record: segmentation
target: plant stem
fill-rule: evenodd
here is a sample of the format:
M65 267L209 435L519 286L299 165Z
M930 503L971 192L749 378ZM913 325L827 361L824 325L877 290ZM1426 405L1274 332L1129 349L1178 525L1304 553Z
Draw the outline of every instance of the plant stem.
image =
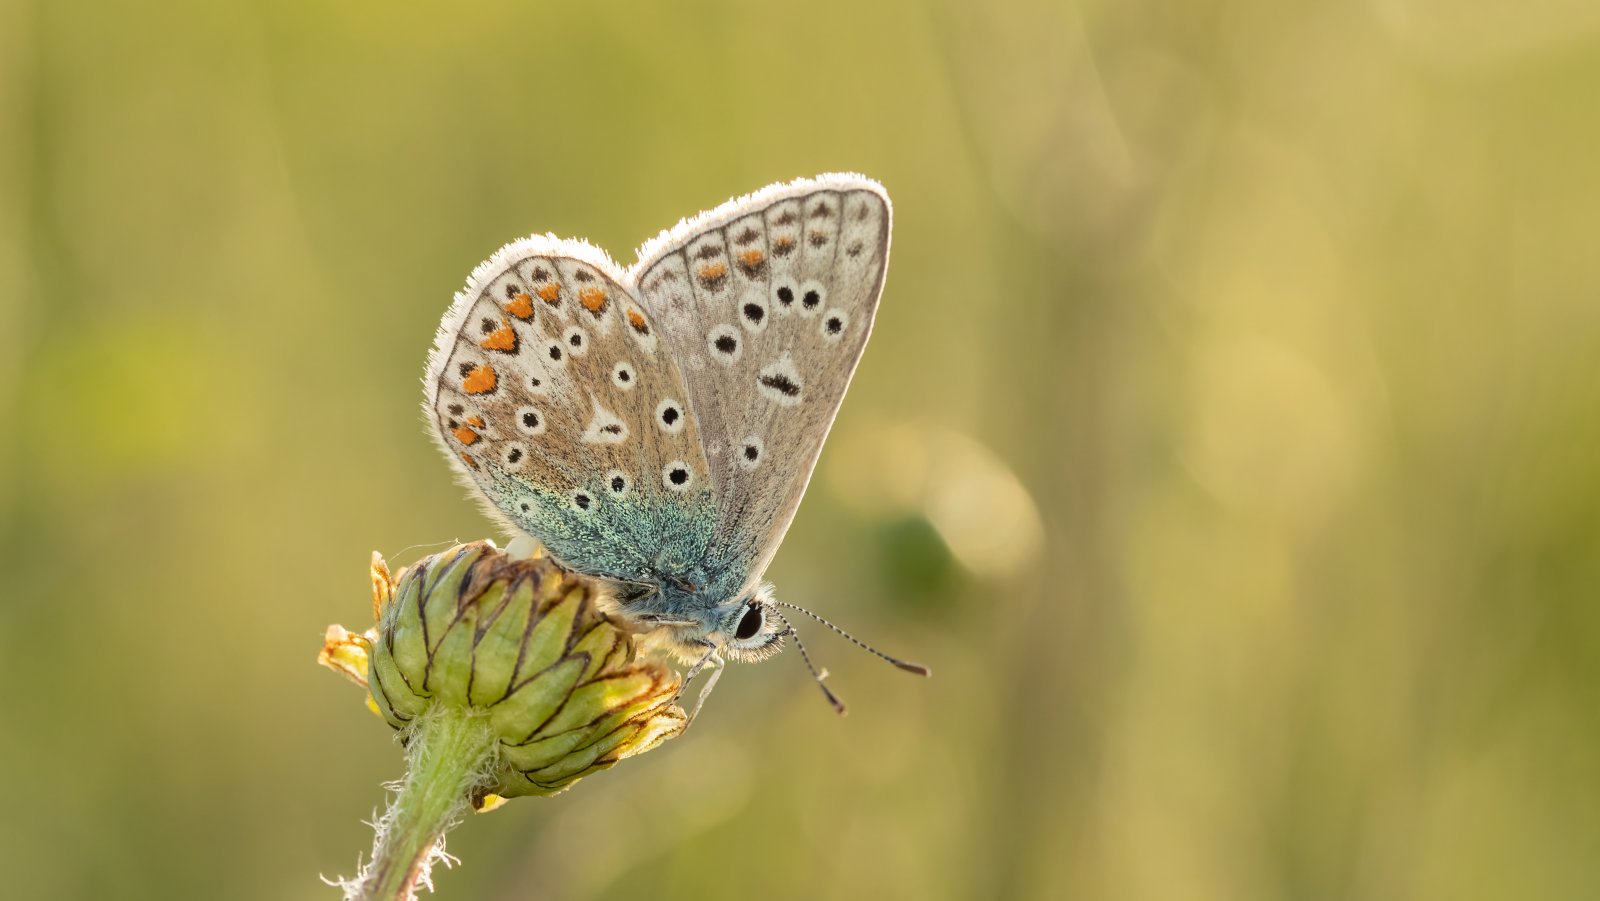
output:
M496 744L486 716L442 704L421 715L409 728L407 773L399 791L378 826L372 861L346 893L348 901L410 901L415 886L426 877L433 860L442 853L442 836L467 809L470 792L485 773Z

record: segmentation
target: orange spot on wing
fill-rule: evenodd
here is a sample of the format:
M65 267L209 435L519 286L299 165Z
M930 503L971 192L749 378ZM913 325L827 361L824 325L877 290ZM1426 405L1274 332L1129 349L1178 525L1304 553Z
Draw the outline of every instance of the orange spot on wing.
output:
M466 421L470 425L479 428L484 427L485 423L483 419L479 416L473 415L475 416L468 417Z
M473 470L479 469L479 466L476 460L470 455L464 452L459 454L460 459Z
M711 264L701 267L698 271L699 277L703 279L712 280L723 277L727 272L727 267L720 262Z
M463 379L462 390L469 395L485 394L493 391L497 383L497 378L493 369L487 365L479 365L470 371Z
M607 301L607 295L604 289L591 286L580 289L578 294L579 301L583 307L593 313L597 313L604 309Z
M627 319L631 326L637 331L643 333L647 331L646 321L642 313L635 309L630 308L626 312Z
M469 446L475 443L479 440L479 435L472 429L464 425L451 429L453 435L464 445Z
M740 253L738 257L740 263L747 267L753 267L758 265L764 260L764 253L758 249L750 249Z
M549 303L554 304L559 301L560 287L558 283L552 282L539 287L538 292L538 296L545 301Z
M513 352L517 349L517 338L509 323L502 322L502 327L489 334L480 343L480 347L486 350Z
M506 312L522 320L527 320L532 318L534 311L530 295L523 293L518 293L505 308Z
M773 241L774 248L780 251L788 250L793 248L796 242L792 236L782 236Z

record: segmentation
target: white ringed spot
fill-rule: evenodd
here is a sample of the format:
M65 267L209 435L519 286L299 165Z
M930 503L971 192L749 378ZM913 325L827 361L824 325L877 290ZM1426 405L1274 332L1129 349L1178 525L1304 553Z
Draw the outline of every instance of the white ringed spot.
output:
M568 497L574 509L583 514L590 514L596 505L596 499L587 489L577 488L568 492Z
M516 410L514 416L517 428L526 435L535 436L545 433L546 423L543 413L536 407L530 405L521 407Z
M629 434L627 426L618 416L595 401L593 414L581 437L582 442L593 444L619 444L626 440Z
M657 406L655 412L656 422L663 431L669 434L677 434L683 430L686 418L682 405L676 400L669 397L662 400Z
M774 279L772 283L772 309L779 315L786 315L794 311L798 304L800 297L799 287L790 276L785 275Z
M764 443L759 436L749 435L739 445L736 450L737 463L743 470L750 471L760 464L764 455Z
M713 359L724 365L729 365L741 359L743 349L742 336L738 329L726 324L721 324L711 329L707 335L707 346Z
M752 333L759 333L766 328L768 317L768 305L757 295L750 295L741 299L738 303L738 313L741 324L746 330Z
M513 472L519 471L526 466L529 453L528 448L520 442L509 442L502 447L499 456L499 465L507 471Z
M768 399L782 406L795 406L802 400L803 383L791 357L785 355L781 360L763 367L756 377L758 390Z
M686 491L691 485L693 480L691 471L685 462L678 460L667 464L662 470L662 484L669 490L676 492Z
M562 337L562 342L566 347L566 353L574 358L583 356L588 351L588 333L579 326L574 325L566 329Z
M814 315L821 311L827 296L827 291L821 283L815 280L808 280L799 286L796 292L798 296L795 307L802 315L809 316Z
M842 309L831 309L823 316L819 326L820 333L825 341L836 343L841 340L849 325L848 315Z

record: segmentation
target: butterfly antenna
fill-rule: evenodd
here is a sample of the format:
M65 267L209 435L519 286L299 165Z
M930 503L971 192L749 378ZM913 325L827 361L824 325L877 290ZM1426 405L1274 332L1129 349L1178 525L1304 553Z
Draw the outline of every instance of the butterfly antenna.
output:
M774 611L784 623L788 634L794 638L803 661L815 679L816 683L838 714L843 715L847 714L847 708L825 684L827 675L826 671L819 671L812 661L798 633L787 618L780 612Z
M863 642L841 628L817 614L805 608L793 604L772 600L774 604L801 612L821 623L859 647L905 671L924 676L930 676L931 672L926 666L908 661L904 661L884 653ZM783 620L788 625L788 619ZM797 645L799 640L796 634Z

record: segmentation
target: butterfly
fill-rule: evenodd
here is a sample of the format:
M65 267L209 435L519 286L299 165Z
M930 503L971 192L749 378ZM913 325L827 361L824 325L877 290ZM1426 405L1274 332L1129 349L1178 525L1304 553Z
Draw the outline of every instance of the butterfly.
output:
M440 447L489 513L512 531L534 537L565 567L613 584L620 616L633 627L654 632L690 668L684 681L713 666L695 712L722 673L724 660L757 661L775 654L795 631L781 609L810 610L778 602L763 577L794 517L871 330L888 267L892 204L881 184L858 174L829 174L772 185L681 222L645 244L627 270L589 243L536 235L507 244L476 268L441 322L425 375L425 413ZM902 668L926 674L926 669L873 651ZM823 678L799 647L819 686ZM824 685L823 691L841 713L844 707Z

